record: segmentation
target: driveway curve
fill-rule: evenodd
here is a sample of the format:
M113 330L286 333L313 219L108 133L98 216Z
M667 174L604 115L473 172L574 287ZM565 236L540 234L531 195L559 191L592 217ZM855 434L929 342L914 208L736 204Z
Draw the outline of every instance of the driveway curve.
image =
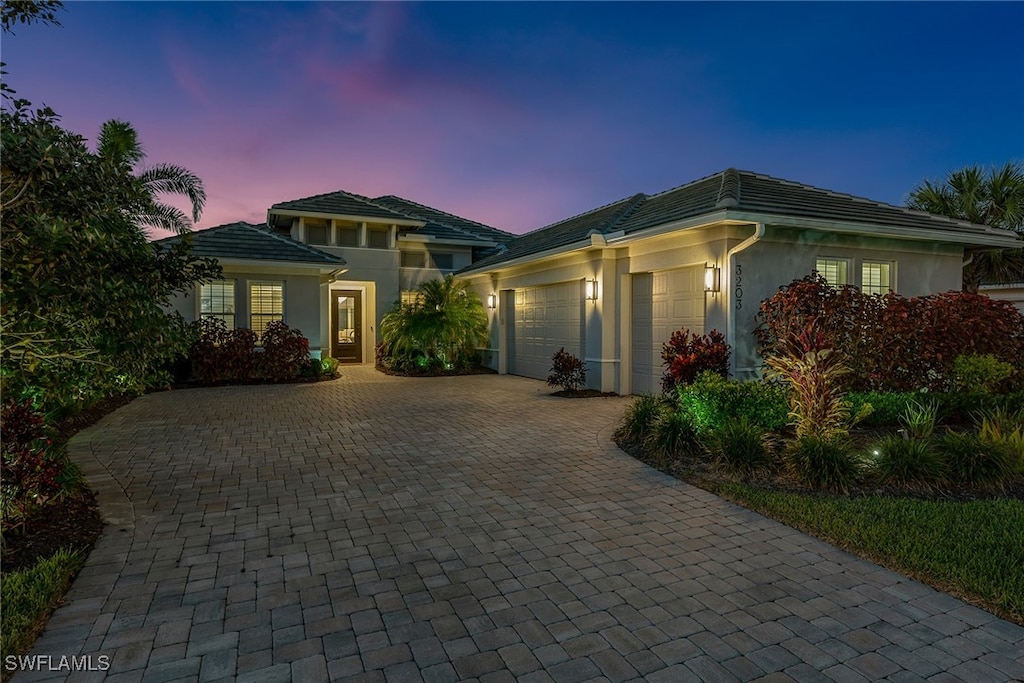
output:
M418 379L386 377L366 368L346 368L342 379L329 383L201 389L147 395L74 438L71 451L99 493L110 525L35 649L35 654L89 656L94 669L109 655L109 669L73 674L72 679L122 681L310 681L601 680L992 681L1024 679L1024 629L649 468L617 450L609 439L627 399L552 399L542 382L507 376ZM20 673L15 680L65 678L66 672Z

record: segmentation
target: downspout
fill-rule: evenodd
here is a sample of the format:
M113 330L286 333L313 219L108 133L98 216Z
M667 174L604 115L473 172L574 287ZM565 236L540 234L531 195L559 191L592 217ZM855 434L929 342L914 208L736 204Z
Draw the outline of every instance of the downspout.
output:
M766 224L758 222L753 235L729 250L726 255L726 263L728 270L728 276L729 290L727 299L728 303L726 314L727 320L727 337L726 342L736 349L736 330L735 287L733 281L735 273L735 264L734 259L735 255L745 250L757 242L766 234ZM731 356L730 366L730 374L735 376L737 368L736 353Z

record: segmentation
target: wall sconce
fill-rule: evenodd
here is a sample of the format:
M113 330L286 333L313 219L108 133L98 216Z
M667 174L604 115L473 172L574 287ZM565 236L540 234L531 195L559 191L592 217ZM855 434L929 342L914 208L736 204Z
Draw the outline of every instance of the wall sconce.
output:
M720 292L721 286L721 268L714 266L706 266L704 273L704 286L705 292L709 292L716 293Z
M587 279L585 282L585 298L590 301L597 301L599 288L598 287L598 281L595 279Z
M497 295L493 293L487 295L487 307L490 309L495 309L497 305Z

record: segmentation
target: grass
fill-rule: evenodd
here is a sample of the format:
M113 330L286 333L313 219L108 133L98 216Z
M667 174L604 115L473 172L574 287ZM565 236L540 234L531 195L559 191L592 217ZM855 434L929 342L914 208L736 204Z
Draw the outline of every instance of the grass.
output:
M712 486L704 485L715 493L882 565L987 609L1000 617L1024 624L1024 543L1020 531L1024 526L1024 501L1017 499L978 500L966 502L925 500L884 496L842 497L759 490L740 483L718 482Z
M5 572L0 580L0 593L3 603L3 618L0 624L0 661L5 656L23 653L27 651L43 628L50 614L61 602L73 579L84 563L84 554L75 551L61 550L48 558L41 560L29 569L13 572Z

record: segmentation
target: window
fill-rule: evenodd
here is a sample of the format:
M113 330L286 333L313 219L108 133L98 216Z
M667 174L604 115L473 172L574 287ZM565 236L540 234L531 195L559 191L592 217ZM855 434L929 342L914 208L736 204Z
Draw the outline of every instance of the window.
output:
M329 232L329 226L326 220L309 219L305 219L306 235L306 240L309 244L318 245L326 245L330 242L328 240Z
M235 284L234 280L224 280L200 285L200 318L216 318L224 321L229 330L235 328Z
M354 225L342 225L336 223L336 237L338 246L357 247L359 239L359 227Z
M416 290L403 290L401 293L401 297L400 301L403 306L409 306L418 307L422 302L423 297L422 293Z
M369 228L367 232L367 244L368 248L385 249L389 248L389 236L390 230L386 228Z
M250 327L260 338L269 322L283 320L283 282L251 282L250 287Z
M432 253L431 257L435 267L441 270L453 270L453 254L449 253Z
M836 286L840 286L848 284L848 260L844 259L826 258L818 258L816 261L815 270L831 285Z
M413 251L401 251L401 267L410 268L426 268L426 256L425 252Z
M891 268L892 264L888 262L870 262L866 261L862 263L861 274L861 279L862 291L867 294L887 294L892 288Z

